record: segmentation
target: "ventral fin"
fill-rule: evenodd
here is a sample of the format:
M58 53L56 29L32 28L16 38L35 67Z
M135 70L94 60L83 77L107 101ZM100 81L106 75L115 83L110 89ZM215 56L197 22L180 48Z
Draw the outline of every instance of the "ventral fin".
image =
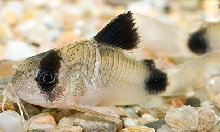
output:
M137 28L135 28L135 25L132 13L129 10L127 13L121 14L115 18L102 29L94 38L98 43L103 43L118 47L124 49L129 50L135 48L139 42L139 37L137 32Z

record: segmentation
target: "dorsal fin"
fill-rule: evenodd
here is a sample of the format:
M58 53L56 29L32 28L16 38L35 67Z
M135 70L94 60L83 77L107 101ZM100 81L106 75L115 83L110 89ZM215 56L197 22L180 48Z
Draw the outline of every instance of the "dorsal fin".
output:
M122 14L121 14L115 18L100 31L94 38L98 43L103 43L111 45L122 48L123 49L129 50L135 48L136 46L139 42L139 37L137 32L137 28L134 27L135 25L132 13L129 10L129 12Z

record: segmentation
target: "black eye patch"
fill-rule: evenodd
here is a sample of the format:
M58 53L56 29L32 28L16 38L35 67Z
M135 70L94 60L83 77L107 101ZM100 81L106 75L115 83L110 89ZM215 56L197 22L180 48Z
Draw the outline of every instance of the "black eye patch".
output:
M50 69L42 68L44 69L40 69L37 74L37 79L39 83L46 85L53 85L54 84L56 79L55 78L55 74L53 70L51 69Z
M53 89L54 84L56 84L57 80L56 76L53 70L51 69L45 68L43 68L39 70L37 74L37 78L36 76L35 81L37 81L37 82L41 87L41 89L43 92L50 91Z

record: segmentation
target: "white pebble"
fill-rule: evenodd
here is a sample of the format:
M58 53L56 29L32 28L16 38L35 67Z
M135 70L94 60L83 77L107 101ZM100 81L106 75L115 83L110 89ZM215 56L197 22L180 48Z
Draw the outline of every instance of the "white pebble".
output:
M64 117L59 121L58 126L73 126L73 120L72 120L69 118Z
M53 125L49 124L43 124L31 123L29 127L29 130L37 129L44 130L46 132L53 132L55 128Z
M167 111L166 115L165 116L165 120L166 122L170 127L172 131L179 131L177 132L185 131L189 131L196 130L196 129L198 125L198 113L195 109L190 106L183 106L181 107Z
M0 129L1 129L5 132L24 132L25 130L25 125L22 118L18 113L14 111L8 110L9 111L4 111L4 112L0 114Z
M128 118L130 117L124 119L124 126L127 127L131 127L139 125L138 124L138 120L133 118Z
M24 59L31 56L35 55L34 51L25 43L20 41L10 41L7 43L7 47L4 58L9 60L18 61L22 59Z

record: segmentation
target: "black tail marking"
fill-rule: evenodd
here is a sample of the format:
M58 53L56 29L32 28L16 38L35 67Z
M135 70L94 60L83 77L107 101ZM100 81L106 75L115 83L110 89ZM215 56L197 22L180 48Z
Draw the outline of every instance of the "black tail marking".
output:
M129 10L129 12L122 14L121 14L115 18L100 31L94 38L98 43L103 43L111 45L122 48L123 49L129 50L135 48L136 46L139 42L139 37L137 32L137 28L134 27L135 25L132 13Z
M155 68L154 65L154 64L153 60L149 61L150 60L144 60L145 64L149 67L150 73L150 74L146 79L145 81L146 85L145 90L150 94L157 94L162 92L165 91L166 87L168 83L167 74L164 72L160 70Z
M203 28L191 34L190 38L188 40L188 46L191 51L197 54L203 54L207 52L210 48L209 42L206 37L205 35L206 31L206 28Z

